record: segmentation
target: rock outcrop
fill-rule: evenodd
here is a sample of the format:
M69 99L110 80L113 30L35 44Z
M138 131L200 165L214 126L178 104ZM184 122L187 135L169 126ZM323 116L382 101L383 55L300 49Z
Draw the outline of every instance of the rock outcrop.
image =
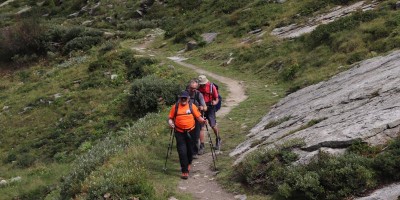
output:
M340 18L348 15L355 11L360 10L365 11L373 9L377 6L378 2L368 3L364 1L360 1L352 5L343 7L342 6L338 6L334 8L327 13L309 19L306 24L293 24L283 27L275 28L270 34L282 38L293 38L298 37L306 33L312 32L314 30L321 24L327 24L336 20Z
M396 200L400 198L400 183L395 183L397 184L392 184L377 190L368 196L360 198L356 198L353 200Z
M356 64L352 69L341 73L326 81L307 87L289 95L273 106L271 110L250 132L246 141L237 146L230 156L237 156L236 163L240 162L246 154L260 148L273 148L278 145L294 139L304 140L305 145L295 151L300 157L299 162L305 162L320 150L337 152L346 148L356 140L361 140L372 145L384 144L389 140L398 136L400 131L400 51L396 51L386 56L373 58Z

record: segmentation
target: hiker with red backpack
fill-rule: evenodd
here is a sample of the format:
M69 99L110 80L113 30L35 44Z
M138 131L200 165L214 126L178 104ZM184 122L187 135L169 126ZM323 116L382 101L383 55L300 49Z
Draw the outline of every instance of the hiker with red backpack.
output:
M182 173L181 178L183 179L187 179L189 175L190 168L193 158L193 140L195 132L195 123L196 119L200 124L205 124L206 120L202 118L202 117L196 105L189 103L190 96L188 91L182 91L179 96L179 101L174 105L172 107L169 114L169 118L168 123L170 128L174 129L174 133L175 135L181 168Z
M187 92L188 90L190 98L188 103L192 103L196 105L201 113L207 110L207 107L205 103L204 98L201 92L198 91L198 85L197 79L191 79L187 87ZM193 158L196 159L198 154L199 154L200 144L199 140L200 136L200 132L203 126L199 123L201 122L196 121L195 130L195 136L192 141L193 141ZM203 137L203 142L204 140L204 135Z
M219 132L217 125L216 118L217 105L220 104L219 94L218 93L217 86L209 81L205 75L201 75L199 76L198 77L198 81L200 86L198 90L203 94L204 100L207 106L207 111L205 111L205 116L213 131L216 136L216 140L215 147L216 150L220 150L221 146L221 140ZM203 141L201 141L200 148L200 152L205 150L204 149L204 136L203 137ZM204 131L202 131L203 133L200 134L200 141L202 137L202 134L204 135Z

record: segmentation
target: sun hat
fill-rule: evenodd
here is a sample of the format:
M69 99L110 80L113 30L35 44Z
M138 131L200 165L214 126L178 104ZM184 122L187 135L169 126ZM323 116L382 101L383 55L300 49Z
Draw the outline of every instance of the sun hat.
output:
M185 90L186 91L182 91L179 96L180 98L184 97L182 98L188 98L189 96L189 92Z
M209 83L209 81L205 75L199 75L198 78L199 84L206 84L208 81Z

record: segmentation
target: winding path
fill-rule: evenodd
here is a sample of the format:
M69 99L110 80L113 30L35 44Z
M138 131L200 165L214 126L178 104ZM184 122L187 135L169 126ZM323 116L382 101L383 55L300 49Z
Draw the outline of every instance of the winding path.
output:
M188 180L181 180L178 186L180 191L191 193L195 199L206 200L230 200L235 199L234 195L225 191L215 180L218 172L212 171L212 157L210 152L202 155L197 159L193 160L193 167ZM237 106L240 102L244 101L247 97L245 93L244 87L241 82L236 80L215 74L188 63L183 62L184 58L176 57L169 57L169 59L182 66L195 70L197 73L202 74L217 80L226 85L229 92L228 96L224 98L223 105L217 115L218 118L223 117L231 111L233 107ZM208 144L206 144L206 151L210 149ZM221 137L223 141L224 136L222 131ZM211 128L209 133L213 134ZM205 136L207 141L208 136Z
M218 172L213 171L213 164L211 152L207 152L210 148L208 143L207 134L206 137L206 153L193 161L192 170L190 173L189 179L179 181L178 190L183 192L190 193L195 199L204 200L221 200L244 199L241 195L235 197L234 194L229 193L220 186L215 179ZM194 65L183 62L186 58L176 57L169 57L167 58L182 66L192 69L199 74L203 74L210 78L210 77L217 80L222 83L225 84L228 91L228 96L223 98L223 105L217 114L217 118L222 118L241 102L247 99L243 85L241 81L236 80L222 76L216 74L202 69ZM154 31L156 32L147 36L141 44L131 46L131 49L143 54L155 54L155 52L146 48L154 41L154 40L161 31ZM224 132L221 133L222 140L224 140ZM173 196L169 200L176 200ZM211 134L213 134L211 129L209 129ZM218 152L218 154L222 154L224 152Z

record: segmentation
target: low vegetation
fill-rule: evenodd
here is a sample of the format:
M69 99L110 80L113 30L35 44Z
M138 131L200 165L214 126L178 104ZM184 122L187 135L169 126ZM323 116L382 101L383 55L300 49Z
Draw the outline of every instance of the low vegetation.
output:
M239 164L235 167L234 177L245 185L252 188L256 191L261 193L273 195L280 199L342 199L352 196L363 195L365 191L372 189L381 184L385 184L389 182L399 181L399 149L400 139L398 138L389 144L384 152L376 147L370 147L364 143L360 142L355 142L343 156L333 156L327 153L321 152L316 158L306 165L299 165L293 166L291 163L297 160L297 155L291 152L292 147L287 147L275 149L258 151L246 157L244 161Z
M267 34L275 28L305 21L338 5L349 5L356 0L327 1L309 0L280 3L270 0L197 1L189 0L156 1L143 16L138 16L140 1L103 1L96 2L81 0L64 1L48 0L42 1L20 0L0 8L0 123L2 138L0 150L0 177L5 180L20 176L22 181L0 186L0 191L5 199L96 199L109 197L115 199L166 199L172 196L182 199L191 199L187 195L176 192L177 156L173 155L170 170L165 173L161 172L168 134L165 124L168 108L176 99L176 95L194 74L188 70L181 70L162 58L140 55L131 48L152 36L150 29L161 28L166 32L163 37L157 38L153 46L160 55L170 55L183 48L188 41L198 41L198 49L184 53L184 57L193 57L191 61L209 70L245 81L249 98L223 120L220 127L229 139L224 140L224 148L233 148L242 140L249 129L256 124L272 104L285 95L329 77L364 59L399 48L400 15L395 8L396 0L382 0L374 10L354 14L318 28L311 33L295 39L287 40L278 39ZM220 181L230 188L285 199L342 199L361 194L379 185L400 180L398 138L386 148L370 147L363 143L354 144L344 156L333 157L323 153L308 165L291 166L298 156L289 150L300 146L297 142L272 150L253 153L232 171L230 158L222 157L219 164L221 168ZM213 43L207 44L200 34L217 31L218 35ZM271 128L290 120L290 116L268 123L264 129ZM32 6L31 10L17 14L24 5ZM266 34L258 36L249 32L259 29ZM234 58L232 64L220 67L230 57ZM308 127L324 119L309 121ZM263 143L258 140L253 146Z

